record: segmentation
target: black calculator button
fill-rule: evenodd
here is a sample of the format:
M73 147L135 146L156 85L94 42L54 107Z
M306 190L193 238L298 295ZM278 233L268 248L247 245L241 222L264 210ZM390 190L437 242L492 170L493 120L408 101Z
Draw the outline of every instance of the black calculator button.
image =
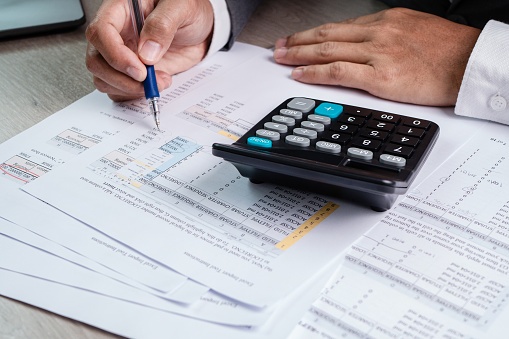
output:
M284 124L277 123L271 122L267 122L263 125L265 129L275 131L281 133L287 133L288 131L288 126Z
M380 121L388 122L396 124L401 120L401 116L400 116L396 114L381 112L376 112L374 113L373 114L372 119Z
M417 138L404 135L395 135L391 138L390 142L408 146L412 147L416 147L419 142L419 139Z
M329 117L333 119L337 118L343 111L343 106L338 104L324 102L319 105L319 106L315 108L314 112L315 114L324 116Z
M330 126L330 130L340 132L342 133L353 134L358 131L358 127L354 125L352 125L341 123L336 123L338 122L334 123Z
M380 130L388 132L390 132L395 128L395 124L393 123L381 121L370 120L366 125L367 128Z
M281 109L279 113L279 114L284 116L293 118L299 120L297 119L302 119L303 113L300 111L289 109Z
M346 143L351 140L351 135L348 134L338 133L331 131L325 131L321 137L322 140L334 143L337 143L342 145Z
M318 132L323 132L325 128L325 126L321 123L310 121L303 121L302 120L301 125L302 128L314 130Z
M316 104L314 100L305 98L293 98L287 105L288 109L300 111L304 113L308 113L309 112L314 108Z
M355 158L368 161L373 159L373 152L368 150L353 147L349 147L347 151L347 155L353 158Z
M329 153L337 154L341 152L341 147L339 144L335 143L328 142L324 141L318 141L315 146L317 150Z
M358 116L366 118L366 119L370 117L371 115L371 111L366 109L361 109L363 108L349 106L345 105L344 108L344 113L346 114Z
M303 128L296 128L293 130L293 134L297 136L304 137L310 139L316 139L318 135L317 131L309 129Z
M366 119L363 117L351 115L349 115L344 114L340 116L338 120L340 122L346 123L358 126L360 126L364 123Z
M323 116L321 115L311 114L307 116L307 119L310 121L321 123L326 126L330 125L331 123L331 118L329 117Z
M397 155L405 158L409 158L413 152L414 148L412 147L395 144L389 143L386 147L384 151L384 153L392 154L393 155Z
M383 141L389 136L389 133L387 132L382 131L378 130L366 129L367 130L362 130L360 134L361 137L369 138L378 140Z
M380 147L382 144L382 142L377 140L370 139L364 138L356 138L352 141L351 146L356 147L373 151L377 151Z
M303 147L308 147L310 144L310 139L304 137L293 135L287 135L285 139L286 143L290 144L291 145Z
M422 138L425 134L426 133L424 129L420 128L406 126L402 126L397 129L396 133L406 135L415 137L420 138Z
M399 167L404 167L406 164L406 159L402 157L388 154L382 154L379 159L380 163L392 166Z
M284 124L290 127L294 126L295 124L295 119L290 117L279 115L275 115L273 116L272 117L272 121L276 123Z
M429 121L418 119L409 118L405 118L404 120L403 118L403 125L408 126L417 127L425 129L427 129L431 126L431 122Z
M268 139L272 141L275 141L280 140L280 133L277 132L264 129L260 129L256 131L256 136L260 138L263 138Z

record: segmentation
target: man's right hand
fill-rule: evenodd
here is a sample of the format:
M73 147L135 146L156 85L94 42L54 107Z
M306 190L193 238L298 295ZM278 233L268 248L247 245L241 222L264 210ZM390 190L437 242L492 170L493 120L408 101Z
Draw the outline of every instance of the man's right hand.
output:
M214 19L212 6L208 0L142 0L142 6L146 17L144 26L137 45L127 0L104 0L87 29L86 34L88 42L86 58L86 66L93 75L95 87L115 101L127 100L142 97L144 93L142 81L146 78L146 65L155 65L158 86L160 91L171 86L171 75L187 70L201 61L207 52L211 37Z

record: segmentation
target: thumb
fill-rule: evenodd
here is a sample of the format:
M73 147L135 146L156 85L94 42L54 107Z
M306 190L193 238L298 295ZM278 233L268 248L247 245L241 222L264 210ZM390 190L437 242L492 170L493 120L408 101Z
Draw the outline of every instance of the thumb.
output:
M138 55L143 63L149 65L155 65L169 48L177 31L181 24L180 11L172 5L176 2L170 1L160 1L151 13L146 17L145 23L141 32L138 47Z

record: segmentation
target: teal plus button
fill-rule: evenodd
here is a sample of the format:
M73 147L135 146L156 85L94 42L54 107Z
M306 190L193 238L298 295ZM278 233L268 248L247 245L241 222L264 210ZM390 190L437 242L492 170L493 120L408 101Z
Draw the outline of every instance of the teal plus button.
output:
M270 140L258 137L249 137L247 140L247 144L251 146L262 147L267 148L271 148L272 146L272 141Z
M328 117L332 119L337 118L343 111L343 106L341 105L329 103L322 103L317 107L315 109L315 114L324 116Z

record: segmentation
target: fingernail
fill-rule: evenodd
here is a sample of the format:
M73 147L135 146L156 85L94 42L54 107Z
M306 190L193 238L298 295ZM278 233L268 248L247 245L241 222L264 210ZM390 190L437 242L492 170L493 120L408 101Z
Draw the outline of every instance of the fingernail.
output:
M143 73L142 71L134 67L130 66L129 66L126 71L129 76L135 80L140 82L144 80Z
M287 38L282 38L280 39L276 42L275 47L276 49L279 48L286 46L287 40Z
M293 70L291 75L293 79L297 80L301 78L302 78L304 70L303 68L297 68Z
M143 45L139 52L140 57L149 62L155 62L159 56L160 53L162 49L162 46L158 43L155 42L151 40L147 40Z
M283 47L284 48L279 48L275 49L274 54L274 58L277 59L284 58L288 51L288 49Z

